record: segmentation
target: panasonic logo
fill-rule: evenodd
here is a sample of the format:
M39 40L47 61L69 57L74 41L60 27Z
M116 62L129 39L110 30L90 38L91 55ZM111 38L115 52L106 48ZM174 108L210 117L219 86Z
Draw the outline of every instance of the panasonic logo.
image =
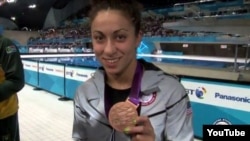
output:
M88 75L77 73L76 74L77 76L84 77L88 77Z
M54 70L50 68L46 68L47 71L54 71Z
M235 101L239 102L248 103L250 104L250 98L246 97L231 96L223 94L217 92L216 94L215 92L215 98L223 99L224 100Z

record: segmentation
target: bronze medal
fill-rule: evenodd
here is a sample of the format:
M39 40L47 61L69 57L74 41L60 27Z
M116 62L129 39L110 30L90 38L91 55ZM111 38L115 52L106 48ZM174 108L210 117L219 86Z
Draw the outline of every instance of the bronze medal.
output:
M132 85L129 96L128 96L127 100L123 102L119 102L113 105L109 110L109 113L107 110L106 113L107 114L109 121L110 125L116 130L120 132L124 132L125 129L131 127L135 126L136 124L135 122L138 117L137 108L140 104L139 96L140 92L141 81L143 72L143 66L138 62L137 64L136 71L134 75L134 77Z
M125 128L135 126L135 122L134 122L138 116L137 110L137 106L127 101L125 102L120 102L112 106L109 112L109 121L111 125L114 129L118 131L123 132Z

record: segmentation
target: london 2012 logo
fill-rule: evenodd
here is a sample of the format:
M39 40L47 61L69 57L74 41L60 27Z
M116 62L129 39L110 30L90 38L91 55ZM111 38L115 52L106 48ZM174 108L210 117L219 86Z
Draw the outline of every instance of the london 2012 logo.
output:
M207 91L204 87L198 87L195 91L195 96L196 94L197 98L202 99L204 99L204 95L208 92Z

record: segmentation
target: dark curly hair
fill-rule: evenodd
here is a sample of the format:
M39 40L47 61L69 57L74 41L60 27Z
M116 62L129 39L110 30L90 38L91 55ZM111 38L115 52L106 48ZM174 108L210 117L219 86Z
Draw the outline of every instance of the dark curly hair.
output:
M135 34L138 34L141 28L141 16L142 8L143 8L141 4L135 0L92 0L91 3L91 9L89 13L90 23L91 24L94 19L99 11L110 9L113 10L117 10L121 11L124 15L131 19L131 21L133 24L135 28Z

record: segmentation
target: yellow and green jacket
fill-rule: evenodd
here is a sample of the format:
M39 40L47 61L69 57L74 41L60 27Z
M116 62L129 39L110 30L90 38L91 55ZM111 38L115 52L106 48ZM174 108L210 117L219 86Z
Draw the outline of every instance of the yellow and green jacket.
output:
M18 101L17 92L21 90L24 86L24 74L23 65L21 60L19 51L15 45L8 39L0 35L0 119L3 119L12 115L16 113L18 109Z

